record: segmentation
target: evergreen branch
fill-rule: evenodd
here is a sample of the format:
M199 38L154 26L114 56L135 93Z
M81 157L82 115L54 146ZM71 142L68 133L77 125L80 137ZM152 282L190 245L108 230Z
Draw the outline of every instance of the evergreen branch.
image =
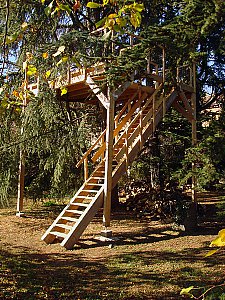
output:
M57 131L60 129L60 130L65 129L65 124L62 124L64 125L58 127L57 129L51 130L44 132L41 134L36 134L31 137L27 138L28 139L23 139L16 142L10 143L8 145L2 146L1 145L0 150L2 150L6 148L7 149L8 149L14 146L20 145L24 143L37 138L38 137L46 136L47 135ZM84 117L82 116L80 117L79 117L73 120L73 122L69 122L68 124L70 125L75 122L78 121Z

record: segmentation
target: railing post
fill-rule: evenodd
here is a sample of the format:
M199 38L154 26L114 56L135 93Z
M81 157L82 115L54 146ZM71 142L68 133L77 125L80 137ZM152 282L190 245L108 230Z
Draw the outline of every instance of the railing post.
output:
M116 129L118 125L118 119L116 119L114 123L116 124L114 125ZM117 142L118 138L118 132L115 136L115 142Z
M152 102L152 117L153 131L153 135L154 133L156 128L155 121L155 117L156 113L155 108L155 103L156 97L157 96L153 95Z
M142 149L143 145L143 138L142 134L143 126L142 121L143 117L142 108L141 104L142 106L141 100L140 102L141 96L141 89L139 92L139 101L140 101L139 112L140 117L139 121L140 135L140 150Z
M84 162L84 181L86 182L88 178L88 157L85 157Z
M71 74L70 65L68 65L67 76L67 80L68 84L71 84Z
M165 49L163 46L162 51L162 63L163 75L162 73L163 81L163 86L165 83L165 79L166 73L165 75L166 63L166 58ZM164 87L162 92L163 94L163 118L165 117L166 111L166 101L165 94L165 90Z
M128 177L129 158L129 138L128 129L129 127L127 126L125 130L125 149L126 165L126 171Z

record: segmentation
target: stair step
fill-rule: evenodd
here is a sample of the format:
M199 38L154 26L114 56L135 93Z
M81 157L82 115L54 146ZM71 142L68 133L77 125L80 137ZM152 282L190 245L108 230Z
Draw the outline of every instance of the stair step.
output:
M63 228L69 230L73 229L71 228L73 227L65 224L56 224L55 227L58 227Z
M85 184L87 185L91 185L98 186L102 186L104 184L95 183L89 182Z
M69 217L62 217L60 218L71 222L76 222L78 219L79 218Z
M66 234L61 232L55 231L51 231L50 234L52 234L58 237L64 238L68 235Z
M99 192L99 190L94 190L90 189L92 190L82 190L82 192L86 192L95 193Z
M77 202L79 203L71 203L71 205L84 207L88 207L89 204L85 203L81 203Z
M83 195L85 196L80 195L82 196L76 196L76 198L83 199L94 199L93 195L92 197L88 196Z
M84 211L76 210L69 209L65 211L68 212L76 214L74 213L79 214L81 215L83 212Z

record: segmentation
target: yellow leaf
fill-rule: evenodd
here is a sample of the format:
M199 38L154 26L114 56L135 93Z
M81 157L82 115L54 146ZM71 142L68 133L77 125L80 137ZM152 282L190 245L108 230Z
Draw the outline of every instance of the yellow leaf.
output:
M47 77L48 79L51 74L51 70L47 70L49 71L46 71L45 75L46 79Z
M68 57L66 56L62 57L63 64L64 63L68 61Z
M180 295L185 295L192 296L192 297L194 296L189 293L194 287L195 286L191 286L187 288L183 288L180 293Z
M16 97L19 98L19 92L16 90L14 90L12 94Z
M62 87L60 88L61 90L61 96L65 95L65 93L66 95L68 91L66 87Z
M45 4L45 0L41 0L41 3L44 4Z
M26 23L25 21L24 24L23 22L21 26L23 31L24 30L25 31L27 29L28 25L27 21Z
M115 14L111 14L107 17L110 19L113 19L117 17L119 15Z
M35 75L37 72L37 68L33 65L28 65L27 70L27 75L30 76Z
M207 257L208 257L212 255L218 251L220 249L214 249L209 251L208 251L206 255L204 256Z
M127 22L126 19L122 18L118 18L117 17L116 22L120 27L122 27L126 26Z
M22 101L24 97L22 92L19 93L19 97Z
M15 42L18 37L19 33L16 33L12 35L6 37L6 44L9 44L14 42L14 40Z
M88 2L86 6L89 8L97 8L101 6L99 3L92 2Z
M2 88L0 88L0 95L2 93L4 89Z
M48 57L48 53L47 52L43 52L45 53L42 53L42 57L45 59L49 58Z
M131 24L135 27L135 29L140 26L141 22L141 16L139 12L131 12L131 15L130 20Z
M216 246L217 247L221 247L225 246L225 242L223 241L222 240L220 236L219 236L211 242L210 247Z
M225 242L225 229L223 229L219 231L218 236L221 238L222 242Z
M144 4L142 3L140 4L135 2L133 5L133 9L138 12L142 12L144 9Z

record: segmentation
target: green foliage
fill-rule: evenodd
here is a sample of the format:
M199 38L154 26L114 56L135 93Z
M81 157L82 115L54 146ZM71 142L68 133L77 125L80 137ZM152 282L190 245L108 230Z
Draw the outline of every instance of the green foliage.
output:
M161 60L161 50L156 46L163 45L166 50L166 63L168 70L168 84L173 83L176 73L176 66L194 60L198 63L197 104L199 112L215 101L224 102L224 65L225 61L224 36L224 24L225 14L224 1L166 1L162 0L137 2L133 1L99 1L95 2L83 1L32 1L8 1L9 5L0 9L0 41L2 46L0 50L0 148L2 160L0 164L0 179L1 201L5 203L7 193L15 193L16 185L19 149L20 143L27 152L26 191L34 197L41 197L46 189L63 193L76 187L80 179L74 165L90 143L87 133L95 127L94 134L102 129L95 126L97 117L90 119L83 106L73 108L72 118L82 120L71 123L65 107L61 107L47 86L43 90L43 84L56 78L62 78L67 73L68 65L72 68L91 66L100 61L106 63L106 79L102 84L103 90L107 81L110 86L116 87L124 81L130 80L131 74L135 72L137 80L141 80L150 48L154 49L151 54L153 60ZM184 149L190 146L190 125L174 114L163 123L160 129L158 153L150 153L148 157L143 155L133 167L132 175L140 178L147 177L154 171L159 183L167 183L173 180L188 181L191 175L190 164L194 158L198 166L196 173L199 179L199 188L207 186L211 182L224 177L224 110L219 120L200 132L201 142L197 148L188 150L184 158ZM26 109L26 113L22 114L22 102L25 96L22 81L24 69L23 62L26 58L29 81L35 81L38 74L43 94L36 98L30 95L30 103ZM95 35L90 33L103 26L110 31L102 37L99 33ZM206 89L210 86L214 94L210 101L205 101ZM66 97L67 92L62 82L61 95ZM128 48L131 37L136 47ZM20 135L21 122L25 127L24 134ZM93 125L86 125L91 121Z
M224 130L225 126L224 119L224 113L222 110L218 119L213 119L208 125L210 126L206 127L200 128L201 140L196 147L187 149L184 158L182 162L182 168L175 174L175 178L178 178L181 184L185 184L190 179L192 175L196 175L198 182L198 189L201 190L205 188L210 188L210 186L216 183L220 180L224 180L225 170L225 141ZM195 163L196 167L194 171L190 168L192 163Z

